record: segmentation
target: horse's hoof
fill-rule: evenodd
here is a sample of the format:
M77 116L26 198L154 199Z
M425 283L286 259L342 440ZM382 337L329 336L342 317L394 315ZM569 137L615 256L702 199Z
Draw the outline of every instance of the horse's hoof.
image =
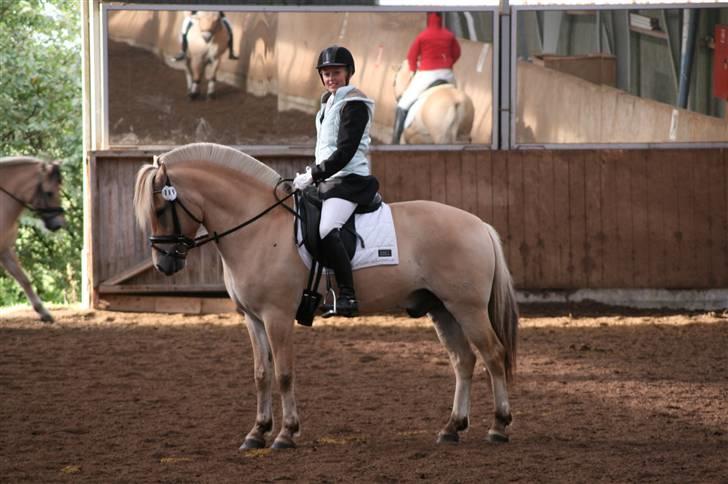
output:
M279 440L275 440L271 447L273 449L292 449L296 448L296 444L294 442L290 442Z
M188 96L190 99L191 100L195 100L199 98L199 93L189 93Z
M459 436L457 433L441 432L438 434L437 443L440 444L455 444L459 443Z
M240 446L239 450L258 449L266 448L265 447L265 442L260 440L249 438L244 441L244 443Z
M510 439L509 439L508 435L493 430L489 430L488 435L488 441L494 443L508 443Z
M43 323L49 323L47 324L54 323L54 318L49 314L42 314L40 318Z

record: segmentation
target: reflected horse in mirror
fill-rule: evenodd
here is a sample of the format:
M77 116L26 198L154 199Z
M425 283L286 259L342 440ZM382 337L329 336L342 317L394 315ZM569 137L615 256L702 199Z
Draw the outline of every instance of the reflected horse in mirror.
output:
M466 93L451 83L436 85L425 90L411 107L408 121L402 134L402 141L407 144L445 144L470 143L470 133L472 129L474 117L474 107L471 99ZM408 61L404 60L396 70L394 78L394 93L397 101L401 98L411 80L413 75L409 70ZM408 122L411 115L412 121Z
M65 226L64 212L60 204L61 171L58 162L48 163L32 157L8 157L0 159L0 264L19 284L43 322L53 322L53 319L33 289L29 279L21 267L14 248L19 226L18 222L23 209L29 209L40 216L48 230L55 231Z
M256 420L241 448L262 448L273 429L273 396L274 380L280 392L282 411L281 427L272 445L276 448L294 448L300 425L294 389L294 318L309 272L301 258L294 238L289 185L271 168L234 148L208 143L196 143L172 150L139 170L135 183L134 204L138 222L151 235L153 264L159 270L169 276L185 268L185 256L203 240L214 241L222 261L225 286L239 313L243 314L253 348L257 411ZM459 433L469 427L471 389L478 354L489 372L496 415L487 436L493 442L506 442L509 438L505 428L512 422L507 386L515 370L518 315L512 282L497 232L476 216L454 207L430 201L410 201L390 204L401 262L397 265L366 267L353 272L362 315L406 310L411 317L431 316L438 336L448 353L455 375L455 393L451 415L438 436L438 442L451 443L459 441ZM203 223L210 236L194 240ZM422 398L434 398L429 391ZM326 286L322 279L319 292Z
M215 98L216 76L222 56L228 49L229 34L223 23L223 17L219 12L199 11L192 16L192 24L187 35L188 47L185 60L188 95L192 100L200 96L200 85L202 77L206 75L207 83L207 97Z

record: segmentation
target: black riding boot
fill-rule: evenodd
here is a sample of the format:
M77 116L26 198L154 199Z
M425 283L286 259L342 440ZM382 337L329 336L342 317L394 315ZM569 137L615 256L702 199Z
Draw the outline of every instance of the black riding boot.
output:
M323 317L339 316L352 317L358 315L358 306L353 285L353 279L351 263L343 242L341 239L339 229L333 229L322 241L322 247L325 252L328 264L327 267L331 268L334 272L339 290L339 294L335 301L335 305L325 305L322 307L324 311Z
M392 144L400 144L400 138L404 129L404 125L408 110L402 109L404 108L396 107L395 118L393 126L393 131Z
M188 48L188 44L187 35L189 31L189 26L183 34L182 33L182 38L181 51L176 54L172 59L176 62L183 61L186 57L187 50Z
M227 44L228 50L228 58L232 60L236 60L240 59L234 54L233 49L233 34L231 26L226 22L224 21L222 22L226 29L228 34L228 40Z

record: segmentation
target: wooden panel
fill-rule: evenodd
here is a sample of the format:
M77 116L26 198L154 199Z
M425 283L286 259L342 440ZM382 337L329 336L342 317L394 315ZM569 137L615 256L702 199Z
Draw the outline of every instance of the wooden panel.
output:
M602 159L599 152L585 152L584 188L585 204L585 223L586 239L585 250L586 282L591 287L602 287L604 283L603 271L604 249L604 241L602 227L602 200L601 183Z
M570 223L569 219L570 205L569 166L567 161L557 152L553 152L553 161L554 203L553 210L555 225L554 235L556 242L555 249L551 255L557 262L557 275L555 279L553 288L574 287L571 279L572 269L570 243Z
M632 168L630 182L632 213L632 226L633 274L632 283L634 287L661 287L652 285L649 277L650 259L652 252L649 234L649 222L650 214L648 209L649 205L648 194L651 181L648 175L648 167L647 152L641 151L634 154L631 158Z
M524 210L525 206L523 176L523 152L514 151L509 154L508 163L506 167L507 175L507 186L508 202L507 211L508 217L507 242L510 255L509 264L514 276L514 281L518 287L527 287L525 276L525 271L527 264L527 252L524 245L526 231L524 217Z
M547 222L541 219L542 207L543 186L540 179L540 166L543 158L540 153L533 151L523 153L523 186L531 189L524 189L523 198L524 241L521 245L524 264L524 271L523 284L531 285L543 279L543 262L544 258L543 243L543 229Z
M136 224L133 207L133 189L136 173L141 166L152 161L153 152L141 152L137 154L98 154L92 157L93 172L92 186L94 205L92 209L93 283L96 290L103 294L138 292L170 293L191 292L224 292L222 281L222 265L214 245L210 244L192 252L188 256L186 269L172 276L168 277L152 269L148 261L152 254L145 235ZM282 177L290 178L313 162L310 156L293 155L289 156L263 156L259 158L280 173Z
M708 288L728 286L728 152L715 149L671 150L488 151L377 151L372 154L372 166L387 202L424 198L449 203L471 211L495 227L503 241L505 254L519 289L638 288ZM192 253L187 270L169 278L145 267L151 251L133 217L132 190L136 172L142 164L151 161L152 153L92 156L92 172L93 282L111 297L133 297L129 292L169 293L218 291L223 288L220 260L212 246ZM313 161L310 156L293 155L261 158L285 177L291 177Z

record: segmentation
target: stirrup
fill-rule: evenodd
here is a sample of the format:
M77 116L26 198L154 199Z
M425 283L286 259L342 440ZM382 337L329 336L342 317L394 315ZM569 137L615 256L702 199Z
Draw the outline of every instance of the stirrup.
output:
M332 298L333 302L332 304L321 304L322 318L329 318L334 316L349 317L354 317L359 315L357 300L353 298L336 297L333 289L329 289L333 296ZM346 300L349 304L343 307L338 304L340 300Z

